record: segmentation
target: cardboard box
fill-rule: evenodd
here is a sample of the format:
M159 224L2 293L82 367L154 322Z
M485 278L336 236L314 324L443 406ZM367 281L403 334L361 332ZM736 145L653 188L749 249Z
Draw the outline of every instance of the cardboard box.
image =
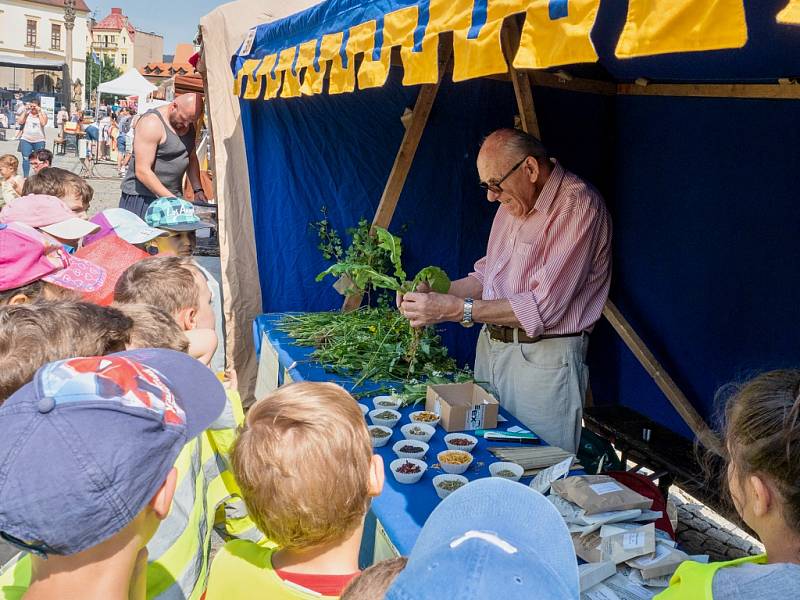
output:
M426 410L434 413L441 417L440 425L448 432L496 428L499 408L499 404L494 396L475 383L433 385L427 387L426 404Z

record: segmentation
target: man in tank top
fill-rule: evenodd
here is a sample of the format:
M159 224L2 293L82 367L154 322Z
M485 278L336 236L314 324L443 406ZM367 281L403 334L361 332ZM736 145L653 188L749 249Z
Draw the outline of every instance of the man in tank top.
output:
M160 197L182 197L183 178L186 173L197 201L206 201L201 185L199 164L195 151L195 123L203 112L203 100L197 93L183 94L169 104L150 111L141 116L137 123L132 155L126 177L122 184L120 206L143 218L151 202Z

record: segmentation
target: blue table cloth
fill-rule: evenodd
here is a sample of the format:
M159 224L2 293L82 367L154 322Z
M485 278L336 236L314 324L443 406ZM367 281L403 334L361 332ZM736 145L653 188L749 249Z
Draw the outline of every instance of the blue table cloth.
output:
M386 480L382 494L373 500L372 510L397 550L403 555L409 554L427 518L440 501L432 483L432 478L444 471L430 468L437 460L437 453L447 449L443 437L448 434L440 427L436 426L436 432L429 443L430 449L425 459L429 468L417 484L399 484L389 469L391 462L397 458L392 449L393 444L404 438L399 428L410 422L409 414L415 410L425 409L423 405L400 409L403 418L394 426L392 436L385 446L374 450L384 459ZM254 322L254 334L256 341L256 348L259 353L264 333L278 355L281 367L288 371L293 381L328 381L337 383L354 393L383 388L393 383L400 386L399 382L365 382L356 390L351 390L354 379L331 373L310 357L314 348L296 346L288 335L275 328L283 315L271 313L258 316ZM490 476L489 465L498 460L488 451L488 447L507 446L520 447L520 444L503 444L499 442L488 442L480 438L478 444L472 452L474 461L464 476L471 480ZM499 413L508 420L498 424L498 430L522 424L501 408ZM375 408L371 395L359 400L371 410ZM523 478L521 483L529 483L531 478ZM574 474L583 473L575 470Z

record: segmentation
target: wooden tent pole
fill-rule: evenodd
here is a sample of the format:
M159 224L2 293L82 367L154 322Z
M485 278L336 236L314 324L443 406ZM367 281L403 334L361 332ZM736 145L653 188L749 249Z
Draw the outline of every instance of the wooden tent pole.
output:
M445 40L441 41L446 45L440 54L438 82L422 85L415 103L410 120L397 154L383 193L372 222L371 234L374 234L376 227L387 228L390 224L426 125L444 74L452 53L452 45ZM345 312L357 309L361 304L363 293L349 295L345 298L342 309Z
M708 449L716 453L720 452L720 441L684 394L647 347L612 301L608 300L602 313L661 390L701 443Z
M657 360L611 300L607 300L603 314L631 351L636 357L695 435L705 447L715 452L719 453L719 440L670 376L665 371ZM513 52L519 45L519 25L515 19L510 19L503 31L503 45L509 65L511 80L514 86L523 129L539 138L540 135L528 73L517 71L512 65Z
M541 140L541 135L534 104L530 79L527 72L518 70L513 67L514 52L518 48L520 41L520 33L519 24L515 17L506 21L501 35L503 48L509 68L510 77L513 85L519 111L522 129Z

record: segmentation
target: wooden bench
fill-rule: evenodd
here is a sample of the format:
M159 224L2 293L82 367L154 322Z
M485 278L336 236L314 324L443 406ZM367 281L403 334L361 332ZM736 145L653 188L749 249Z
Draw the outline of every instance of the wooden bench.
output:
M674 483L722 515L730 518L730 507L724 500L724 483L717 478L710 481L705 469L700 461L710 461L710 472L720 474L720 458L708 458L702 448L696 450L692 441L677 434L633 410L623 406L594 406L585 408L583 417L587 428L610 442L620 452L623 462L630 461L635 464L634 470L644 467L654 472L652 479L657 480L659 488L667 498L670 485Z

